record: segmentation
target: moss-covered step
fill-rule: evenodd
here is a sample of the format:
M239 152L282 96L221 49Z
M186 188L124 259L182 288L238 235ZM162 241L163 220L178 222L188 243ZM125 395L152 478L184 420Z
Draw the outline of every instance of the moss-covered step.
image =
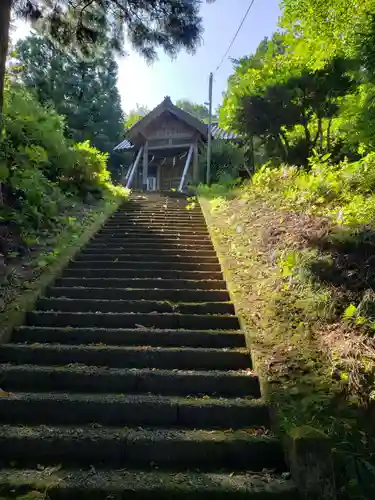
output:
M269 415L267 406L259 400L205 399L164 396L102 394L58 393L35 393L13 392L7 397L0 398L0 422L8 424L39 425L83 425L96 424L106 426L152 426L209 429L224 427L232 429L269 426Z
M34 326L61 326L131 328L136 328L138 325L151 328L183 329L222 330L237 330L240 328L238 318L233 315L212 315L156 313L123 313L81 312L41 311L37 310L27 314L27 324Z
M168 227L164 223L162 226L151 224L147 226L139 224L125 225L120 225L114 226L110 224L107 224L96 233L99 235L111 235L115 236L123 234L125 235L130 234L140 234L138 235L148 234L165 236L169 234L173 236L200 236L207 237L209 234L207 229L202 224L199 229L193 225L183 228L177 228L176 226L168 224Z
M183 302L228 302L230 298L227 290L174 289L172 288L165 289L161 288L152 289L142 288L136 289L118 288L114 287L108 288L81 286L55 286L47 289L46 293L50 297L62 297L87 299L128 300L147 300ZM78 282L84 285L85 281L81 280Z
M91 241L84 249L99 250L99 251L108 250L115 250L117 254L126 253L130 250L135 250L140 253L146 248L156 253L161 253L165 250L173 251L177 253L184 250L190 251L192 250L200 252L211 252L215 252L211 243L205 244L197 244L189 243L183 244L173 241L167 242L159 242L149 241L151 242L133 241L128 240L121 243L115 242L100 243Z
M55 281L57 286L68 287L78 287L82 286L87 287L110 288L146 289L156 289L199 290L226 290L226 282L223 280L194 280L172 279L164 279L130 278L126 279L116 278L61 278Z
M102 235L135 234L157 234L168 235L170 234L174 236L179 235L206 236L209 234L207 228L202 224L199 228L194 225L178 227L174 225L166 224L151 224L147 225L135 224L128 225L118 225L107 224L96 233Z
M36 306L37 310L51 311L76 312L98 312L111 312L122 313L126 312L143 313L149 313L156 312L161 313L198 314L198 315L207 314L234 315L235 312L233 304L229 302L185 303L174 303L166 301L124 300L107 299L105 300L89 299L55 298L41 297L38 301Z
M298 500L298 494L294 483L283 476L267 471L259 473L225 471L217 472L184 471L180 472L168 472L157 469L145 471L137 470L112 470L95 468L66 470L60 466L55 468L23 469L7 469L2 472L0 479L0 496L7 499L22 500L44 500L46 491L50 500L107 500L111 498L118 500L152 500L158 499L173 500Z
M77 345L82 344L101 344L122 346L133 346L180 347L225 348L245 347L245 338L242 331L231 331L215 330L211 331L199 330L186 330L152 329L143 328L127 329L68 327L42 327L22 326L15 330L12 338L13 342L32 343L56 343Z
M221 268L218 262L209 263L203 262L182 262L180 258L174 258L171 262L171 258L163 257L162 261L154 260L155 258L144 260L129 259L127 260L123 256L117 257L112 256L105 260L104 258L97 260L95 260L90 257L83 259L71 261L69 264L68 269L112 269L131 268L137 270L150 269L157 270L161 270L172 267L178 271L194 271L217 272L221 272Z
M142 214L129 213L121 214L116 215L111 218L109 222L117 223L122 224L126 224L135 222L138 223L160 223L167 222L171 224L171 225L176 224L189 222L192 226L206 223L204 219L201 215L195 215L189 216L185 213L176 214L172 214L168 215L159 213L151 213L147 214L146 212Z
M163 231L139 231L116 231L104 232L100 231L95 234L95 238L104 240L111 239L117 240L122 239L128 239L130 238L144 240L148 240L151 238L155 240L180 240L182 241L186 240L200 242L212 242L207 232L196 234L198 233L190 233L174 231L171 230L167 232Z
M179 469L193 467L205 470L215 470L219 467L226 467L230 466L232 470L249 468L254 471L269 469L281 471L285 469L283 450L278 440L272 436L262 434L256 429L219 431L208 430L145 428L74 426L36 426L0 425L0 437L1 459L6 462L15 461L20 465L55 464L67 460L72 464L91 464L148 466L152 462L159 465Z
M39 344L4 344L0 349L0 362L3 363L53 365L66 365L72 363L79 363L99 366L131 368L153 368L197 370L233 370L250 368L251 363L247 349L215 349L193 348L157 348L145 346L127 347L84 345L75 346L71 345Z
M102 268L90 269L73 269L68 266L62 273L62 277L101 278L150 278L194 280L223 280L223 275L221 271L201 271L177 270L171 265L168 270L168 265L166 264L164 269L136 269L131 267L127 268L123 267L119 269L107 269L102 266Z
M172 235L153 235L150 233L147 234L137 235L128 234L130 235L120 234L118 236L108 235L94 235L90 243L101 243L114 245L115 244L144 244L151 243L157 245L157 244L161 245L176 244L201 247L212 247L212 243L209 237L204 237L174 236Z
M94 247L86 246L76 258L76 260L85 259L94 255L96 259L102 257L106 259L109 257L123 257L140 260L152 260L156 259L159 261L164 258L173 259L173 261L180 259L181 261L198 262L218 262L215 251L213 250L198 250L189 248L189 249L181 247L177 248L161 248L157 249L146 246L142 248L135 247L121 246L114 249L106 249L106 247Z
M213 403L212 398L227 397L233 398L246 397L246 401L260 397L259 381L257 375L249 370L222 371L218 370L204 371L154 369L150 368L136 369L132 368L127 369L71 364L64 366L52 366L0 364L0 371L3 389L9 392L7 396L11 396L13 391L29 392L34 390L38 392L67 391L86 393L117 393L122 395L135 394L151 394L173 396L201 396L205 408ZM233 406L241 405L241 400L237 400ZM7 397L0 399L0 404L7 401Z

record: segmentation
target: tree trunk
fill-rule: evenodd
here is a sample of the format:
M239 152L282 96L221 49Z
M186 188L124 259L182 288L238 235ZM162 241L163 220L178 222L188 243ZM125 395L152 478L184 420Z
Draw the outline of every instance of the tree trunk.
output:
M275 136L278 143L279 143L284 161L287 162L288 162L289 156L289 145L287 139L284 137L282 132L281 132Z
M327 149L326 147L327 152L329 152L331 148L331 133L332 117L329 121L327 129Z
M290 148L288 140L286 135L284 132L280 132L281 141L283 144L285 152L285 160L287 161L289 160Z
M319 129L320 143L320 151L323 151L323 139L324 141L323 132L322 119L319 119L318 125Z
M11 10L12 0L0 0L0 132L2 129L3 117L4 86L5 88L5 71L9 40L9 34L11 14Z

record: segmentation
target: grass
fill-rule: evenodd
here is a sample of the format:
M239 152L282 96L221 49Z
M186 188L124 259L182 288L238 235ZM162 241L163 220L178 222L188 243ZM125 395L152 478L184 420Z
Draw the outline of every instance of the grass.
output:
M274 409L276 432L282 435L310 425L332 438L339 500L362 500L372 498L375 484L375 433L372 428L375 361L375 346L373 338L373 284L372 259L375 254L375 238L370 227L337 224L337 219L331 215L339 204L343 213L348 205L353 209L348 192L347 203L332 196L332 192L318 204L308 189L309 199L301 200L302 188L296 189L296 179L283 184L282 176L288 175L280 171L265 174L272 182L256 177L252 182L236 188L217 186L200 190L200 199L229 284L232 296L246 332L248 343L252 349L256 370L260 373L263 393Z

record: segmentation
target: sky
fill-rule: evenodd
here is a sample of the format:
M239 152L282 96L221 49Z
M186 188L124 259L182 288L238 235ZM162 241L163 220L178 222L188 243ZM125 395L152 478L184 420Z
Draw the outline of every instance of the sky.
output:
M201 9L204 31L202 43L193 56L182 51L174 61L164 54L159 52L159 59L151 65L147 64L141 56L133 52L130 47L124 47L128 55L118 59L119 72L118 77L118 86L121 97L123 110L126 113L135 108L138 104L153 108L169 95L174 102L179 99L188 99L196 103L202 104L208 101L208 74L215 71L230 43L249 5L249 0L219 0L208 4L203 0ZM222 102L222 93L226 90L227 79L233 71L230 58L238 58L253 53L263 38L271 35L276 29L280 13L279 0L256 0L231 50L219 70L215 73L213 89L213 106L214 110ZM12 40L26 36L29 30L28 26L19 22Z

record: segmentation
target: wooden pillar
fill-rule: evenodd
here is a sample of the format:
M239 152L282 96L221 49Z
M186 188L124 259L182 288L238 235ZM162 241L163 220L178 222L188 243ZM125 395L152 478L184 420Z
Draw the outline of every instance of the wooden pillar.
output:
M159 163L157 167L157 188L156 186L157 191L160 191L161 189L161 164Z
M144 146L143 157L143 164L142 183L142 187L143 191L146 191L147 190L147 186L148 166L148 141L146 141Z
M126 186L127 188L131 188L133 178L136 172L143 150L143 146L142 146L139 151L137 155L136 159L132 167L127 180Z
M200 179L199 176L199 155L198 142L196 141L194 145L193 160L193 182L195 185L199 184Z
M189 148L189 149L185 165L182 176L180 182L178 190L180 193L183 189L187 173L189 169L190 164L193 153L194 148L194 144L191 144Z

